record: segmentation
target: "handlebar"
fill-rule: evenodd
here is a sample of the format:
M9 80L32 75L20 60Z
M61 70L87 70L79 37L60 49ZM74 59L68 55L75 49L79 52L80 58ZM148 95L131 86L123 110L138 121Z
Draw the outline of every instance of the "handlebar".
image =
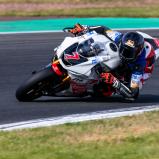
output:
M65 32L69 32L69 30L73 29L73 27L66 27L62 30Z

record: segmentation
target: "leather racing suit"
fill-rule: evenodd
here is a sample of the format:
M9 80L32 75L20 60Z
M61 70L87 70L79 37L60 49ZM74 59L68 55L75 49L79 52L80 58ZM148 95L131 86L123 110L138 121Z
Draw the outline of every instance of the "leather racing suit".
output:
M130 100L131 101L135 100L138 96L139 95L139 91L142 87L146 80L150 78L154 68L155 57L155 53L153 48L149 42L145 41L144 44L144 48L140 55L137 58L133 63L126 63L122 61L121 62L117 69L110 73L101 73L101 76L110 88L107 89L110 91L105 94L107 96L111 96L114 91L121 95L126 99ZM109 29L108 27L102 26L90 26L88 31L95 31L100 34L104 35L119 46L123 33ZM79 25L78 32L75 33L80 33L84 31L84 27ZM80 31L80 27L82 28ZM75 34L76 36L79 34Z

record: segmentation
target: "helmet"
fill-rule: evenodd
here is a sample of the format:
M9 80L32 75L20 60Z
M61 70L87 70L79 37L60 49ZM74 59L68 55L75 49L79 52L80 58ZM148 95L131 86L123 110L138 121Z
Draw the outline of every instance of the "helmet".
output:
M129 32L125 34L124 34L119 45L119 51L120 57L123 61L128 62L132 62L136 60L136 59L141 53L144 47L144 40L143 36L136 32Z

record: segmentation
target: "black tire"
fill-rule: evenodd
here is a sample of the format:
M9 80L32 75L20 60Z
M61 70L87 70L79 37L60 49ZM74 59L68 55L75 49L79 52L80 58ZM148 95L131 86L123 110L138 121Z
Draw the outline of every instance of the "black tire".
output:
M60 82L59 81L58 77L52 69L51 67L48 67L44 69L36 73L35 73L16 90L16 98L20 101L31 101L40 97L43 95L43 91L47 90L47 88L52 87L50 86L55 85Z

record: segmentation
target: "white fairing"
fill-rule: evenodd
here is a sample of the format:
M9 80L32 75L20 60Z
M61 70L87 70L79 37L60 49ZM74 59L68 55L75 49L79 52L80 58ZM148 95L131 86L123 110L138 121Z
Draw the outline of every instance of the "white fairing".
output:
M82 36L76 37L66 37L62 43L58 48L57 51L57 55L59 59L60 63L70 74L81 75L90 76L91 72L91 69L97 64L102 62L103 63L109 67L111 69L115 69L119 64L120 60L117 46L116 45L103 35L97 34L94 30L93 32L87 33ZM61 58L65 49L74 44L77 43L79 44L89 39L92 38L94 41L99 43L103 45L102 46L103 51L102 51L96 56L86 58L88 59L88 61L75 65L70 66L66 66L63 62ZM115 46L116 50L114 52L112 48L111 50L110 44L113 44Z
M155 39L153 37L143 32L142 32L136 31L144 37L144 38L153 39Z
M155 39L155 38L145 33L141 32L138 31L138 33L142 35L144 38L151 39ZM159 58L159 48L155 50L154 49L156 56L156 60L158 60Z

